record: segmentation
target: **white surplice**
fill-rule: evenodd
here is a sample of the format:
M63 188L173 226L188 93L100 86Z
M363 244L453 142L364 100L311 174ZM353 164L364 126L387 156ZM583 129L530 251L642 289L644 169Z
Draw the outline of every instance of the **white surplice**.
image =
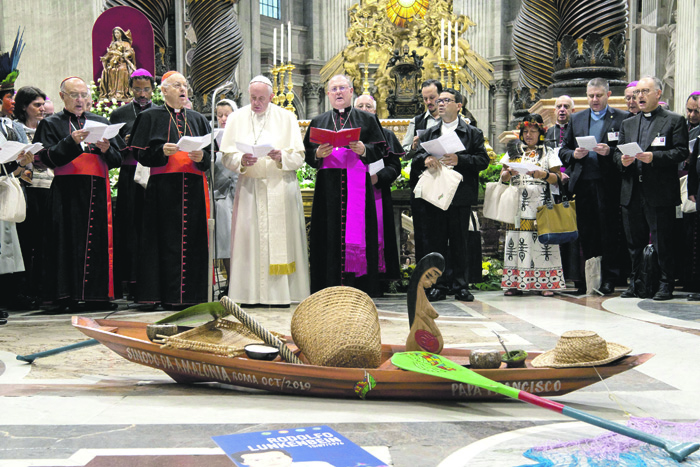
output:
M267 110L261 115L253 114L250 104L229 115L221 146L224 166L239 173L234 201L231 232L231 267L229 283L229 296L233 301L246 304L258 304L281 305L305 299L310 293L306 232L301 194L295 171L304 163L304 147L295 114L270 103ZM269 144L282 152L281 164L267 156L259 158L255 165L248 167L241 166L242 153L236 148L236 141L254 145Z

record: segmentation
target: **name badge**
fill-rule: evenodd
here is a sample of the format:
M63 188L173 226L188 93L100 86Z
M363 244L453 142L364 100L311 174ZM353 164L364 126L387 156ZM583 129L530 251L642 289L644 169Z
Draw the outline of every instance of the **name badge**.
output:
M608 141L610 142L614 141L618 141L619 137L619 132L608 132L607 135Z
M665 146L665 137L657 136L653 141L651 144L651 146Z

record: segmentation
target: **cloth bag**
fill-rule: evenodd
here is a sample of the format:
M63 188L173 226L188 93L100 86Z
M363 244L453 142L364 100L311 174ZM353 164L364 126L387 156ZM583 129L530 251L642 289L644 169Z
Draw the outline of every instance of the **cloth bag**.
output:
M437 170L426 170L422 173L414 190L415 197L423 199L441 209L446 211L449 207L453 199L459 185L463 178L461 174L454 170L440 165Z
M537 217L536 215L538 238L539 242L543 244L561 244L570 242L578 238L576 211L575 206L575 201L569 201L560 185L560 193L562 193L562 202L559 204L554 204L552 200L549 184L547 184L545 192L545 204L537 208Z
M473 210L470 215L470 219L469 230L467 234L468 268L468 279L469 283L478 283L483 282L482 273L482 239L480 230L480 226Z
M586 259L585 266L586 294L591 294L595 290L599 290L602 283L602 256Z
M696 212L697 208L696 203L689 200L688 197L687 180L688 176L684 174L684 176L680 178L681 204L681 211L684 213L691 213Z
M26 200L22 188L18 179L12 173L8 174L4 165L0 164L5 175L0 180L0 221L5 221L9 222L20 223L24 221L26 216Z
M499 181L494 182L487 182L485 188L483 210L483 216L488 219L497 220L500 200L501 196L508 186L508 185Z
M150 175L150 167L143 166L139 163L137 163L134 175L134 181L145 189L147 186Z
M498 207L498 213L496 219L497 221L508 224L519 224L516 220L516 216L518 215L520 207L520 187L509 185L503 192L500 199Z
M499 222L512 224L518 211L519 201L519 191L517 187L497 181L498 182L487 182L485 190L484 205L483 214L485 218L491 219Z

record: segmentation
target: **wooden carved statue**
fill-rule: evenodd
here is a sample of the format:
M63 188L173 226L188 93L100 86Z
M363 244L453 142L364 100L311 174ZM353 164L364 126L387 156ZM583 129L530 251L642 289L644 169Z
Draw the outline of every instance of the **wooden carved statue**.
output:
M406 344L406 351L426 351L439 354L443 348L444 342L441 334L435 322L439 315L428 300L426 292L437 280L441 276L445 266L445 259L438 253L430 253L419 261L410 279L407 294L407 303L410 329Z
M100 58L103 64L103 68L99 88L99 93L101 98L116 99L120 101L128 100L130 98L129 81L130 75L136 69L135 64L135 53L132 47L132 39L130 30L125 31L119 27L114 27L112 34L113 39L109 46L105 55Z

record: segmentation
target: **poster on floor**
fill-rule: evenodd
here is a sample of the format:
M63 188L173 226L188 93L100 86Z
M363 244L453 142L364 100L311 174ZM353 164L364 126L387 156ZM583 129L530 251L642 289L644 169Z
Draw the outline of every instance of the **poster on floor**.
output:
M387 467L386 463L375 457L326 425L236 434L212 437L237 466L243 467Z

